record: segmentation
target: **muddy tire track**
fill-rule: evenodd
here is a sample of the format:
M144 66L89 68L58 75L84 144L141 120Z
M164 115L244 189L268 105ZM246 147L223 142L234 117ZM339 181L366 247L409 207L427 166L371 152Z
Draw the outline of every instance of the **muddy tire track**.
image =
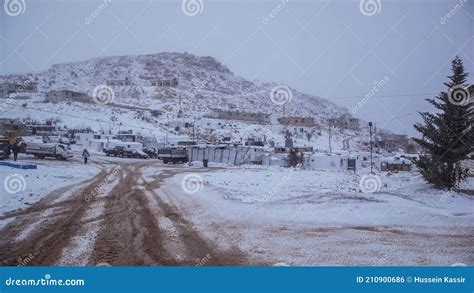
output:
M137 182L139 169L144 164L126 165L119 179L119 183L115 186L106 198L105 209L108 214L103 220L89 264L94 265L101 263L107 263L111 265L158 265L163 264L163 250L161 246L162 236L155 222Z
M185 169L169 169L157 176L155 181L147 183L141 174L140 169L149 165L145 164L136 164L125 167L126 171L120 179L119 183L108 196L105 209L109 212L109 216L105 220L95 244L95 248L89 265L95 265L101 263L107 263L111 265L152 265L175 266L193 266L198 264L199 260L208 257L204 265L241 265L248 264L248 260L241 251L235 248L230 251L220 251L216 245L205 239L194 229L192 225L175 205L165 202L162 197L163 193L153 191L159 188L165 179L181 172L190 172ZM178 231L177 238L170 239L170 235L160 226L159 221L164 218L168 219ZM164 244L174 241L178 242L185 247L185 251L179 250L178 245L170 248ZM149 195L154 198L150 201Z
M15 242L14 236L31 222L27 220L18 224L16 221L8 225L2 230L2 234L10 236L2 240L0 247L0 257L3 261L2 265L17 265L18 258L30 254L34 256L28 265L53 265L59 258L63 249L77 230L82 216L90 204L84 200L85 196L92 193L97 186L106 178L107 172L103 169L99 174L95 176L87 186L78 192L72 195L68 205L62 205L63 211L52 215L43 222L41 226L24 240ZM28 216L27 210L33 214L48 208L48 204L52 198L62 195L57 192L53 192L55 195L37 203L25 211L24 217ZM64 191L68 189L65 187L58 191ZM58 215L64 215L63 217Z
M57 265L59 260L71 249L74 237L90 223L96 223L100 226L88 257L88 266L103 263L114 265L151 266L159 265L163 266L226 265L247 265L251 264L245 254L236 247L224 250L220 249L218 244L203 237L186 217L186 212L173 202L160 188L166 179L182 172L190 172L185 168L170 168L163 166L163 171L150 182L146 182L141 169L156 165L156 161L120 164L120 170L116 175L118 183L102 196L93 197L89 202L84 198L98 189L110 174L105 167L99 174L88 180L53 191L41 200L27 209L10 213L2 217L6 219L15 217L15 221L7 225L1 232L4 236L0 242L0 257L3 265L18 265L18 259L29 255L33 256L27 265L40 265L44 266ZM103 211L92 219L86 217L88 211L93 209L99 200L104 207ZM176 229L176 235L171 235L160 224L164 219ZM24 239L18 240L16 236L35 225L39 226ZM65 192L70 192L72 188L80 188L62 201L56 202ZM206 257L205 264L199 261ZM45 217L47 211L51 211L49 216Z
M167 170L155 177L156 180L144 184L145 188L152 196L154 202L163 216L169 220L177 230L179 237L177 241L181 242L185 247L186 251L183 251L187 259L178 261L178 265L195 265L199 263L200 259L206 258L205 262L200 265L213 266L229 266L254 265L266 265L263 263L251 263L245 254L235 244L232 248L225 250L219 249L219 245L203 237L194 227L192 223L185 218L186 212L181 209L174 203L172 198L158 188L163 185L165 180L183 172L189 172L189 170L183 169L177 169L173 170ZM193 172L201 172L194 169ZM202 170L202 172L208 172L208 170ZM146 179L142 178L143 182ZM164 198L168 199L165 202Z

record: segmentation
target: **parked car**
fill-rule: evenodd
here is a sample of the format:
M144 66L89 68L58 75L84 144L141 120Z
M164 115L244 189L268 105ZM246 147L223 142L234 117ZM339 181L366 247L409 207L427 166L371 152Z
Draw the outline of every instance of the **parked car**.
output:
M132 156L133 158L137 158L146 159L150 157L144 152L141 150L136 149L132 150Z
M59 160L66 160L73 157L73 155L70 147L67 145L56 143L30 143L26 145L26 155L33 155L37 158L53 157Z
M161 148L159 149L158 150L158 159L163 160L163 163L166 164L170 162L175 163L184 163L188 161L188 157L186 149L180 148Z
M151 148L144 148L143 151L144 152L151 158L157 158L158 156L158 149L153 147Z
M115 146L114 148L110 149L105 149L104 151L107 157L108 156L113 156L117 157L117 156L121 157L136 158L140 158L144 159L149 158L147 154L140 150L134 149L130 149L123 146Z
M115 146L114 148L108 149L104 149L104 154L105 152L106 156L113 156L118 157L116 156L123 157L132 157L133 153L131 150L123 146Z

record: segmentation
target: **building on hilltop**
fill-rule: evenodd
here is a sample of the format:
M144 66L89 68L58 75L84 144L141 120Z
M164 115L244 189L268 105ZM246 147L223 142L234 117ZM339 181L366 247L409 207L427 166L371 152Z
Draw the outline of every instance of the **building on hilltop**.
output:
M26 81L12 82L7 82L0 84L0 97L3 97L10 94L15 93L36 93L37 91L37 87L38 83L28 80L24 80Z
M278 122L283 125L301 126L306 127L312 127L316 126L315 121L314 123L314 118L310 117L280 117L279 119L278 117Z
M270 114L249 112L234 110L236 111L224 110L214 109L209 116L210 118L228 120L237 120L250 122L265 123L265 124L270 122Z
M383 134L379 136L375 138L374 146L389 151L396 151L402 149L409 153L416 153L420 151L420 147L414 140L409 138L407 135L391 134Z
M344 114L339 117L329 119L329 123L333 126L343 129L355 130L359 130L360 128L360 119L356 118L354 118L348 114Z
M72 91L70 90L52 90L54 91L50 91L45 94L45 102L50 102L55 103L65 101L90 102L92 101L92 97L91 97L85 93Z
M177 78L173 78L173 79L154 80L151 81L151 85L157 87L167 86L171 87L176 86L178 85L178 81Z

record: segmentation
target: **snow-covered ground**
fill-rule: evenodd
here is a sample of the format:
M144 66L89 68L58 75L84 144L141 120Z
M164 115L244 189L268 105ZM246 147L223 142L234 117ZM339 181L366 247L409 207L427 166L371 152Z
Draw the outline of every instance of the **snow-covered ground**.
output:
M37 202L51 191L89 179L98 173L101 169L96 165L89 164L85 165L77 160L59 161L53 159L37 160L25 157L20 154L20 158L16 163L23 164L36 164L38 169L21 169L4 166L0 166L0 177L2 185L2 195L0 198L0 216L8 212L27 207ZM60 197L64 197L74 190L67 190Z
M116 164L126 162L134 162L141 161L138 159L107 157L103 152L98 152L90 151L91 155L89 164L84 164L81 157L82 147L73 144L72 149L74 157L65 161L59 161L53 158L40 159L36 159L32 156L23 154L19 154L17 164L32 164L37 165L37 169L22 169L5 166L0 166L0 178L2 186L2 195L0 198L0 217L11 211L25 208L37 202L54 190L59 190L63 187L68 186L78 185L76 189L72 188L62 191L54 201L60 202L80 188L79 183L86 180L90 180L103 169L110 170ZM15 163L11 158L5 162ZM0 227L4 226L0 220Z
M11 258L16 242L20 253L32 250L29 239L49 239L51 225L68 220L68 228L48 258L48 251L37 251L39 264L74 265L89 265L105 261L117 264L162 264L163 258L149 259L148 251L157 252L161 246L172 259L173 264L193 264L194 258L204 257L212 247L213 258L219 256L220 264L298 265L450 265L455 263L474 264L474 198L467 194L435 190L423 181L418 172L378 173L374 183L377 190L372 193L365 192L369 185L361 185L368 170L353 172L323 171L249 165L229 167L222 164L210 164L210 168L202 168L201 164L164 165L159 161L107 157L93 152L90 164L84 165L78 158L80 149L74 148L75 156L71 161L37 160L21 155L19 163L38 163L38 170L23 170L0 167L3 181L11 174L18 174L15 178L24 178L19 193L2 193L0 209L0 225L10 232L7 256ZM122 235L134 247L133 256L122 256L119 248L111 257L107 252L116 236L125 226L128 232ZM79 203L71 198L83 198L79 191L84 190L88 193L97 189L94 200ZM464 189L474 190L473 178L463 184ZM117 174L106 180L104 170L111 174L114 168L120 168ZM73 221L68 216L71 210L78 210ZM139 231L144 238L136 238L133 231ZM149 239L151 233L157 233L156 238ZM48 260L39 260L39 255L44 255ZM34 210L27 209L36 202ZM236 257L235 262L225 257ZM133 202L134 208L126 208ZM122 217L133 217L122 221Z
M296 170L289 168L248 166L243 168L235 167L216 172L197 173L203 179L203 188L194 195L205 200L215 198L241 203L271 203L279 206L278 212L283 219L296 221L317 220L321 222L363 224L401 224L434 215L463 218L467 221L474 218L474 198L461 193L436 190L425 183L417 172L383 173L376 175L381 179L380 191L372 193L363 191L359 185L361 176L352 172L300 170ZM474 181L471 177L463 186L467 189L474 189ZM173 178L174 184L180 184L186 174ZM294 205L298 206L298 213L294 213Z
M208 229L213 226L226 230L229 236L242 250L254 255L260 255L264 259L270 259L272 264L282 262L294 265L330 265L341 264L374 265L447 265L455 263L474 263L472 246L474 231L474 197L465 194L435 190L425 183L417 172L383 173L378 174L380 190L373 193L365 193L359 184L365 173L317 171L248 166L243 168L237 167L180 174L168 180L167 191L176 195L176 201L185 206L188 201L196 204L188 209L190 218L211 239L223 239L222 230ZM473 178L464 183L464 188L474 190ZM189 183L183 188L192 173L194 184ZM193 193L179 192L193 187Z

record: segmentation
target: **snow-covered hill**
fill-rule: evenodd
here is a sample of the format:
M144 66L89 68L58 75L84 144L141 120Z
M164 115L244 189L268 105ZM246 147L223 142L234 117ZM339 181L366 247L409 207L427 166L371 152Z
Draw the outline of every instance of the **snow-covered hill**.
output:
M270 114L273 121L282 116L311 116L325 129L328 118L348 113L347 109L338 106L327 100L291 89L292 100L283 107L271 102L270 92L277 84L269 82L251 81L235 75L217 60L211 57L200 57L186 53L160 53L150 55L101 57L85 61L57 64L43 72L19 75L0 76L0 82L11 82L29 80L38 82L38 94L23 93L24 99L10 100L5 112L1 113L0 117L17 118L29 118L41 120L54 118L70 128L81 127L90 127L96 130L121 129L129 129L146 134L161 135L165 132L175 132L169 126L172 120L199 121L202 133L211 132L218 136L226 135L238 138L243 136L264 135L268 138L272 136L280 135L275 122L268 126L255 125L241 122L228 122L201 118L212 109L229 109ZM99 105L74 102L44 103L45 93L51 90L66 89L92 94L95 87L106 84L111 80L125 80L127 77L131 82L131 86L113 86L115 104L125 105L138 108L134 110L115 107L111 105ZM156 87L151 85L152 80L165 80L175 78L179 81L177 87ZM180 108L182 112L181 118L177 119ZM157 110L151 112L142 109Z

